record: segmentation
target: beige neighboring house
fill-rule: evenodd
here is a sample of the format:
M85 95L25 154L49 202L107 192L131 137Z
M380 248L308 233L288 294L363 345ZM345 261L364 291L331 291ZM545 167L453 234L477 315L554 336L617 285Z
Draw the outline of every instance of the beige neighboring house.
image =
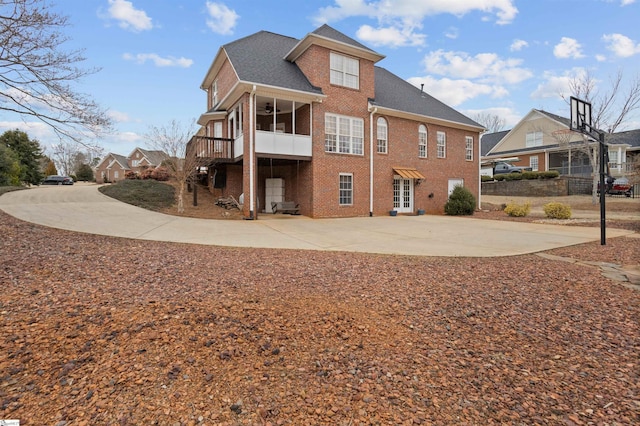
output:
M569 131L570 119L541 110L532 109L512 130L482 135L482 167L490 166L492 162L502 159L512 159L511 163L517 166L530 167L535 171L557 170L561 175L585 177L591 177L592 168L585 149L586 145L581 134ZM640 129L609 134L604 137L608 147L610 174L615 177L624 176L629 172L631 164L640 152ZM590 150L598 150L598 142L593 141L588 144Z
M130 169L128 163L127 157L118 154L110 153L105 156L105 158L96 166L95 173L96 182L101 183L116 182L125 179L125 175Z
M124 179L127 172L134 172L138 174L147 169L152 168L156 168L162 164L162 162L170 157L163 151L147 150L137 147L132 151L128 157L118 154L110 153L96 166L95 174L97 183L114 182Z

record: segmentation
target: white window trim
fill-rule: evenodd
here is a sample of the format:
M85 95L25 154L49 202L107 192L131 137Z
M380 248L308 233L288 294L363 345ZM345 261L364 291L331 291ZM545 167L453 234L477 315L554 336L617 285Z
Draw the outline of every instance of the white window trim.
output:
M382 116L377 119L377 153L384 154L388 154L388 126L387 122ZM383 134L381 136L381 130L384 130Z
M325 113L325 152L364 156L364 120L360 118L339 115L330 113ZM326 124L329 118L334 118L336 124L336 134L329 133ZM349 120L349 134L340 134L341 127L340 123L341 120ZM348 138L348 151L341 151L340 136ZM333 148L328 150L327 137L330 135L335 136L335 141L331 141L334 143ZM354 136L355 123L359 123L359 129L361 134L359 142L357 140L357 136ZM356 152L358 147L360 152Z
M536 156L532 156L528 159L530 160L529 164L532 169L532 171L538 171L539 169L539 159L537 155Z
M330 52L330 83L336 85L346 87L353 89L359 89L359 63L358 59L340 54L335 52ZM355 77L355 84L351 85L347 84L347 76ZM357 65L354 68L355 73L349 72L348 67L349 63ZM340 75L339 82L333 75ZM337 62L341 62L338 66Z
M473 161L473 152L474 138L470 136L466 136L465 139L465 160L468 161Z
M354 197L354 190L353 173L339 173L339 193L338 200L340 206L352 206ZM350 188L343 190L348 191L349 195L349 203L343 203L342 200L343 199L342 194L343 189L342 186L342 177L348 177L350 181Z
M426 126L422 125L419 126L418 137L418 157L421 158L427 158L428 156L427 152L428 142L428 134ZM422 151L422 147L424 147L424 154Z
M446 158L446 133L438 130L437 135L437 158Z
M539 131L535 131L533 132L529 132L526 134L525 147L530 148L528 147L542 146L543 144L543 132Z

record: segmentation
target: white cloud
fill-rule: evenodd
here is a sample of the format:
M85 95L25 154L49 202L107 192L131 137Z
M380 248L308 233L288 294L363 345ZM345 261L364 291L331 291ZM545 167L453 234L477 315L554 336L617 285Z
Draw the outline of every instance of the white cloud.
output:
M232 34L235 26L239 17L239 16L234 10L230 9L224 4L215 2L207 1L206 4L207 12L209 16L206 22L207 26L215 33L226 35Z
M497 24L507 24L512 22L518 12L513 0L474 0L456 1L444 0L422 1L418 2L414 0L380 0L367 3L363 0L335 0L335 5L319 9L318 14L315 19L318 24L340 20L354 16L367 16L373 18L377 18L380 23L391 20L399 20L413 25L428 16L433 16L441 14L451 14L459 17L470 12L479 11L491 15L495 15Z
M532 98L537 99L549 98L560 99L564 96L571 95L570 90L570 85L571 81L585 74L587 72L582 68L575 68L564 72L561 76L551 72L545 72L543 75L543 81L538 85L536 89L531 95Z
M438 50L428 54L424 60L425 65L428 72L450 77L468 79L478 79L481 83L491 82L502 84L514 84L519 83L533 76L532 72L525 68L520 67L522 60L518 59L501 59L496 53L482 53L472 56L464 52L458 52Z
M424 90L430 95L450 106L457 106L468 100L475 98L479 96L486 95L496 98L503 97L508 94L507 90L503 87L498 85L494 86L487 84L476 83L472 81L464 79L455 80L447 78L437 79L429 76L424 77L417 77L409 78L408 81L417 87L424 83Z
M554 47L554 56L558 58L564 59L569 58L576 59L584 57L582 53L582 46L575 39L567 37L562 37L560 43Z
M106 115L110 118L115 122L127 122L131 121L129 116L125 113L118 111L114 110L110 110L106 112Z
M382 45L394 47L407 46L423 46L425 43L426 35L414 33L410 30L404 30L392 27L382 28L375 29L368 25L363 25L357 30L356 35L362 41L367 42L375 46L379 46Z
M613 33L615 34L606 34L601 38L608 44L607 49L613 52L616 56L621 57L630 57L636 54L640 53L640 45L628 37L621 34Z
M459 35L459 29L455 27L450 27L445 33L445 37L452 39L457 39Z
M605 55L598 54L596 55L595 56L595 57L598 62L603 62L607 60L605 59L607 59Z
M28 134L30 138L38 140L41 144L48 140L55 138L57 140L52 128L46 124L40 121L0 121L0 134L6 131L14 130L18 129Z
M621 0L621 5L622 7L633 4L637 0Z
M122 0L109 0L109 7L108 9L109 17L118 21L121 28L137 32L145 30L149 30L153 28L152 19L147 15L145 11L136 9L130 1Z
M526 47L528 47L528 42L524 40L516 39L515 39L510 46L510 50L513 51L519 51Z
M126 60L134 61L139 64L143 64L147 61L151 61L158 67L174 67L189 68L193 64L193 60L182 57L180 58L171 57L171 56L164 58L154 53L140 54L133 55L128 53L124 53L122 57Z

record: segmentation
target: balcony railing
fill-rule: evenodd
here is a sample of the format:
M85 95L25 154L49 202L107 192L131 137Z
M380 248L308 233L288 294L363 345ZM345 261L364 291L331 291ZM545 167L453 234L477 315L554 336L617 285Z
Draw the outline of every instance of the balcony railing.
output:
M197 157L202 158L225 160L229 160L234 158L234 140L226 138L219 138L200 136L193 136L187 145L187 152L194 153Z

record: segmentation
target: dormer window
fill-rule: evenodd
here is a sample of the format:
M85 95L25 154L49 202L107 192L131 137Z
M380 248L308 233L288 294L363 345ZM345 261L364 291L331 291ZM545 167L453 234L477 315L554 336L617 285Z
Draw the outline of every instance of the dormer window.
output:
M331 51L330 58L330 83L336 85L342 86L355 89L359 89L359 61L356 59L335 53Z

